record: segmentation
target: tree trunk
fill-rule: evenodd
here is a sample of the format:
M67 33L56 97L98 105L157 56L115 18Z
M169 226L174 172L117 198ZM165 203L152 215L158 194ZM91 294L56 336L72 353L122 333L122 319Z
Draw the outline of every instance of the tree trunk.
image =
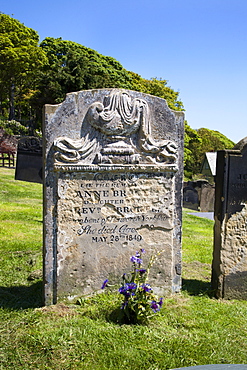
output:
M15 119L15 115L14 98L15 87L14 83L11 84L10 93L10 107L9 116L9 120L13 120Z

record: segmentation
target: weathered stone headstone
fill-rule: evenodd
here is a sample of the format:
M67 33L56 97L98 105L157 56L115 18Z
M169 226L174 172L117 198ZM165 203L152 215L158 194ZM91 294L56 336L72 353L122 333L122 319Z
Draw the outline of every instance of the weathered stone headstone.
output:
M181 286L181 224L183 145L183 113L171 111L163 99L141 93L119 89L101 89L70 93L62 104L53 106L46 104L44 126L44 156L45 160L44 177L45 190L44 195L44 258L45 304L51 304L62 298L72 299L100 290L103 281L107 278L112 282L120 281L123 273L131 271L130 256L143 247L146 251L146 261L152 254L163 251L152 269L149 280L156 293L163 294L179 291Z
M183 207L203 212L213 212L214 210L215 187L215 185L210 183L206 180L199 180L195 181L189 181L183 183Z
M15 179L18 180L33 182L39 183L43 183L42 172L43 163L42 162L42 139L37 137L29 137L24 137L19 140L18 139L17 156L16 168L15 175Z
M199 194L200 204L200 211L203 212L214 212L215 194L215 184L206 183L202 183L201 186Z
M214 251L212 271L212 285L216 292L216 296L229 299L247 299L247 137L237 144L233 150L218 151L217 156L216 189L215 200L215 219L214 242Z
M197 188L196 190L194 182L190 181L183 183L183 205L186 209L187 208L195 210L198 210L199 200Z

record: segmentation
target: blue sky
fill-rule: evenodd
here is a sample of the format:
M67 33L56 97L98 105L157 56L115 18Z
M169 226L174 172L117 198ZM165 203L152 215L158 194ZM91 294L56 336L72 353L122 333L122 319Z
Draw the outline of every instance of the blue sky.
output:
M247 120L246 113L247 89L247 0L127 0L123 1L113 0L75 0L71 1L45 0L1 0L0 11L11 16L37 31L41 41L46 37L61 37L65 40L74 41L96 50L101 54L114 57L128 70L133 71L148 79L154 77L168 80L168 86L179 92L186 110L185 114L190 126L195 129L203 127L219 131L235 142L247 136Z

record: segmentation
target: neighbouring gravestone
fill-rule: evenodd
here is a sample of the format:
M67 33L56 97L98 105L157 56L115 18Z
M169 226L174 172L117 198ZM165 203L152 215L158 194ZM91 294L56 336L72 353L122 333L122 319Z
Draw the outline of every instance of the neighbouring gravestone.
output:
M200 189L199 197L200 201L200 211L203 212L214 212L215 196L215 184L206 183L202 183Z
M195 187L195 183L192 181L188 181L183 184L183 207L195 210L198 210L199 202L198 192L196 188Z
M232 299L247 299L247 137L237 144L233 150L218 151L217 156L216 189L215 199L215 219L214 242L214 250L212 270L212 285L216 292L217 297Z
M43 165L42 156L42 139L37 137L23 137L18 140L17 155L16 169L15 174L15 179L18 180L26 181L30 182L43 183L42 170Z
M146 251L144 263L155 253L163 251L155 263L151 273L149 281L157 294L165 294L179 291L181 287L181 219L183 152L183 113L170 110L163 99L138 92L116 89L101 89L76 92L68 94L65 101L58 105L46 105L44 117L44 280L44 296L45 304L52 304L63 298L73 299L100 290L103 281L107 278L113 283L121 281L122 274L131 271L130 256L142 247Z
M215 185L210 183L206 180L199 180L193 181L184 182L183 187L183 207L203 212L213 212L214 210L215 187Z

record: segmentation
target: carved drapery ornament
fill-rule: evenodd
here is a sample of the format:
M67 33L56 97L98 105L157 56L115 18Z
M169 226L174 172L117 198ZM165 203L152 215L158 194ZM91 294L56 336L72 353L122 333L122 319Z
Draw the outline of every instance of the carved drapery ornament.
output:
M113 164L157 163L171 164L175 164L177 160L177 148L175 143L169 140L158 141L153 139L151 129L150 118L150 110L148 104L144 99L134 98L132 99L127 92L120 91L116 92L115 91L105 97L103 103L97 101L90 105L82 124L84 130L88 131L87 135L78 140L74 140L66 137L59 137L54 143L55 159L55 163L87 164L91 163L98 164L104 163Z

